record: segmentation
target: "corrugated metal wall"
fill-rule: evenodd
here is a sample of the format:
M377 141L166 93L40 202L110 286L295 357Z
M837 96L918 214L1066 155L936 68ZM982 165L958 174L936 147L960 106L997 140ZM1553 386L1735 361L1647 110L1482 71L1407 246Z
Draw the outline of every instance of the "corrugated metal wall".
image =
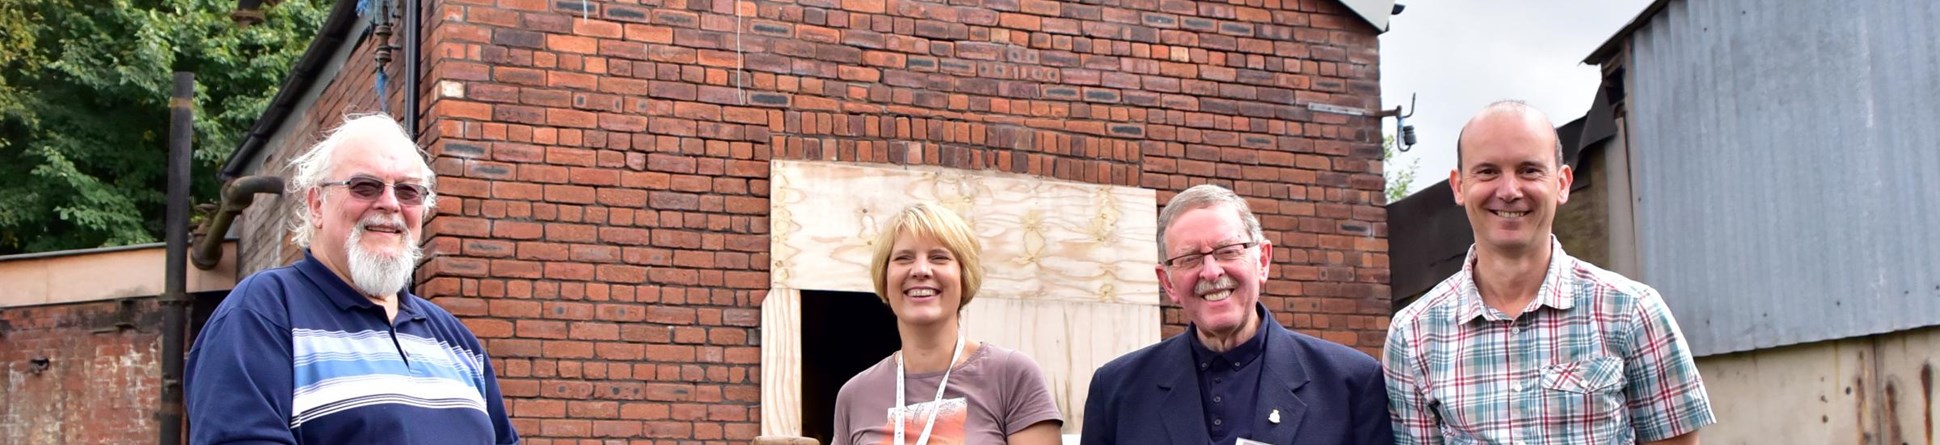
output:
M1940 325L1940 196L1940 25L1940 2L1929 0L1838 1L1675 0L1630 37L1630 127L1638 196L1637 217L1644 281L1663 291L1697 354L1705 355Z

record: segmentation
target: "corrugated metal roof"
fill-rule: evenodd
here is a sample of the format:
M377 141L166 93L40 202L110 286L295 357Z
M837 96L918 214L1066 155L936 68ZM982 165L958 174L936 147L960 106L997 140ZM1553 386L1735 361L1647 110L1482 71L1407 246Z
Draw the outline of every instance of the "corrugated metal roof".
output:
M1643 278L1664 293L1696 353L1706 355L1865 335L1940 324L1940 209L1940 90L1940 2L1916 0L1762 2L1749 0L1670 1L1624 38L1629 44L1629 129L1637 191L1638 236Z
M1608 38L1582 62L1588 65L1601 65L1615 56L1623 41L1638 29L1645 25L1660 11L1669 4L1671 0L1655 0L1621 29Z

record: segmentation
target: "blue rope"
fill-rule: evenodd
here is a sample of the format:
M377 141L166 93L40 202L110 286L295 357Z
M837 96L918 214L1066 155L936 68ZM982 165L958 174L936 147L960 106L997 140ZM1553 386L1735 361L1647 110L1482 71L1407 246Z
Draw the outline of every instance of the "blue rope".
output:
M388 114L388 101L385 95L386 87L388 80L388 76L382 66L378 66L375 70L376 77L375 86L377 101L380 106L380 111Z

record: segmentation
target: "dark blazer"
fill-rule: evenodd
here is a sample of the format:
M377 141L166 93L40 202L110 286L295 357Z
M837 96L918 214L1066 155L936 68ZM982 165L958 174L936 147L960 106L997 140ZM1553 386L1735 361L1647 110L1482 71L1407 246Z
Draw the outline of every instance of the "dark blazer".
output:
M1259 398L1251 440L1275 444L1325 445L1338 444L1393 444L1393 438L1383 377L1378 361L1358 350L1288 330L1267 316L1260 325L1268 331ZM1095 371L1085 405L1081 441L1082 445L1135 444L1205 444L1210 442L1190 346L1191 334L1181 334L1117 358ZM1270 422L1268 418L1273 409L1279 411L1279 423Z

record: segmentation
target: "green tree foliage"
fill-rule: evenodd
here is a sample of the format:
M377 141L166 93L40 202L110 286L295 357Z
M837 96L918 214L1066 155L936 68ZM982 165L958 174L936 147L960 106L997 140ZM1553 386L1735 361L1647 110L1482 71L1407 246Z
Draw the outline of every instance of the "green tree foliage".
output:
M192 188L195 202L213 202L218 191L215 174L268 103L325 18L331 3L326 0L287 0L267 8L265 23L241 28L228 17L236 2L215 0L0 0L0 254L135 244L161 240L165 210L168 104L173 72L183 70L196 72L196 113Z
M1419 167L1420 161L1416 159L1405 167L1401 166L1394 158L1397 152L1394 147L1394 137L1384 137L1383 144L1383 156L1385 183L1386 181L1385 191L1387 202L1391 203L1401 200L1409 195Z

